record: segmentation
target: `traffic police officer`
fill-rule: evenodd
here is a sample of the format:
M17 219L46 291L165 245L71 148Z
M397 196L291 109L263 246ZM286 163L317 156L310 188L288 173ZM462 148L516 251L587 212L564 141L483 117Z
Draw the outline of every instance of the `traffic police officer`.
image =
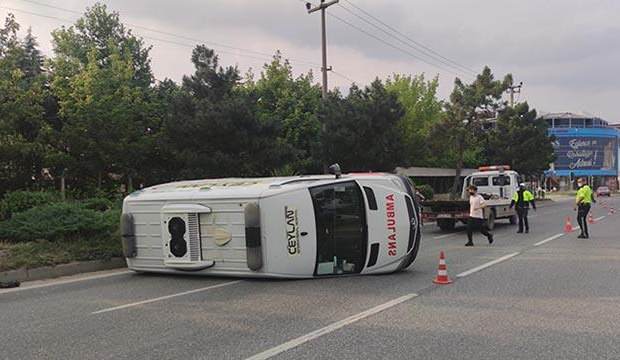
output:
M510 207L516 206L516 210L518 217L518 233L523 233L524 228L525 226L525 233L529 233L529 229L528 214L530 203L535 211L536 207L533 194L528 190L526 188L524 183L520 183L518 190L514 194L511 202Z
M589 234L587 220L588 214L591 208L592 203L595 202L592 189L587 183L585 178L578 178L577 184L579 188L576 195L576 201L575 205L574 210L577 210L577 219L581 230L581 234L577 238L584 239L589 239Z

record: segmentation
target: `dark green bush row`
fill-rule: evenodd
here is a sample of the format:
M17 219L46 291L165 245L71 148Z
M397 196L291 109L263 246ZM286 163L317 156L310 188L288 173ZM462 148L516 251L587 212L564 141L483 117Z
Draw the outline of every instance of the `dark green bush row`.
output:
M0 239L16 242L39 240L55 241L77 239L102 239L116 237L120 215L120 210L97 211L86 207L79 203L59 202L36 207L14 215L8 220L0 223ZM93 202L93 207L99 208L100 203Z
M6 193L0 202L0 217L3 219L10 219L13 215L38 206L52 204L61 201L60 194L55 192L31 191L15 191L13 192Z
M35 207L61 202L61 195L57 192L31 191L15 191L6 193L0 202L0 219L9 219L14 215L25 211ZM84 208L99 211L106 211L115 208L120 208L123 201L113 201L103 196L98 196L79 200L70 200L77 203Z

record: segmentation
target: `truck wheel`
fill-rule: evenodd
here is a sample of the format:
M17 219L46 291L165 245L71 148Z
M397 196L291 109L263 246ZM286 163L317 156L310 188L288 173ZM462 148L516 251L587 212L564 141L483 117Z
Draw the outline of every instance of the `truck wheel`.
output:
M453 219L438 219L437 222L438 227L443 231L450 231L454 230L455 226L455 220Z
M491 211L489 216L487 220L487 227L489 230L493 230L495 226L495 220L496 216L494 211Z
M517 216L515 215L514 215L509 218L509 221L511 225L516 225L518 220Z

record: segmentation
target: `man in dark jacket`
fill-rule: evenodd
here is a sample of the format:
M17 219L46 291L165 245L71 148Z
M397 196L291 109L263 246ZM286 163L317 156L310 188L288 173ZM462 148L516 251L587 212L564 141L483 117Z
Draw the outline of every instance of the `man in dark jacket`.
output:
M535 200L533 194L528 190L526 188L524 183L520 183L518 190L514 194L511 203L510 208L516 205L516 210L518 217L518 224L519 228L517 232L522 234L525 226L525 233L529 233L529 229L528 214L530 204L535 211L536 209Z

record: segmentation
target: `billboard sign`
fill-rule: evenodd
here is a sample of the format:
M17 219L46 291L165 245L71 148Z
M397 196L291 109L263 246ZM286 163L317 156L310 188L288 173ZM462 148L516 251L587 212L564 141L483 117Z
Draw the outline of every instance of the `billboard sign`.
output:
M556 170L574 171L583 170L609 170L613 171L617 170L618 150L617 138L607 137L561 136L556 138L554 145L556 160L554 164Z

